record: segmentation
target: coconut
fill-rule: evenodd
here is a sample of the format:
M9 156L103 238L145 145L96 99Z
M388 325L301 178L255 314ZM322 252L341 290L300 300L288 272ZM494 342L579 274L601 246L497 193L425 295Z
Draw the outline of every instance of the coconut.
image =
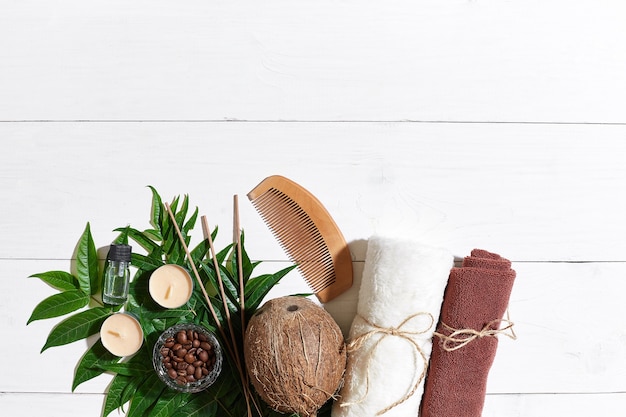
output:
M346 352L344 339L339 327L332 317L321 306L306 298L294 296L287 296L269 300L251 316L245 335L244 344L244 355L248 374L254 387L264 401L273 409L282 413L296 413L302 416L315 416L318 410L330 399L340 386L346 366Z

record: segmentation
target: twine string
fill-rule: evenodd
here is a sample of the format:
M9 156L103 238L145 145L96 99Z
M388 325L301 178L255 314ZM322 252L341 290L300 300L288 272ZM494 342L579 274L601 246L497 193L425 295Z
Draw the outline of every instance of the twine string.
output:
M495 337L500 334L504 335L516 341L517 337L513 328L514 324L510 319L507 311L507 319L496 319L489 322L479 330L469 328L461 329L456 329L442 322L440 326L450 334L435 332L433 334L441 339L441 346L445 351L450 352L460 349L475 340L485 337ZM503 327L499 327L503 324L507 324Z
M414 349L414 358L416 365L421 357L423 363L422 370L409 391L400 399L376 413L377 416L384 414L390 410L406 401L415 394L426 374L428 365L428 359L418 343L414 340L413 336L422 335L428 332L435 324L434 317L429 312L419 312L409 316L401 322L399 326L386 328L373 323L359 315L360 319L372 329L356 337L348 343L347 348L348 354L361 349L366 341L376 334L382 334L382 336L375 342L370 351L366 361L365 392L359 400L352 402L345 402L339 405L344 407L360 403L364 401L368 394L369 388L369 368L374 356L376 350L384 339L388 336L393 336L401 338L411 344ZM424 330L406 330L402 328L411 320L421 316L426 316L429 320L429 324Z

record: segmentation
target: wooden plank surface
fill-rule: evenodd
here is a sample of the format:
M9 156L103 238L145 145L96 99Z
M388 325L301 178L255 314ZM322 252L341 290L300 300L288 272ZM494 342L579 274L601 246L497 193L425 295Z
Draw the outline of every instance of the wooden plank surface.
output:
M119 0L0 0L0 276L5 284L0 294L0 330L20 340L19 353L28 358L20 372L0 371L0 408L3 416L24 417L37 412L50 417L72 415L99 416L108 376L89 381L70 393L73 368L86 346L85 341L39 353L54 320L25 324L32 310L51 290L28 274L72 267L72 252L86 223L90 222L97 247L105 248L115 236L112 228L128 225L147 228L151 184L167 199L185 193L221 231L216 243L221 246L229 241L233 193L242 196L241 215L249 252L270 271L286 265L286 257L244 195L266 176L280 173L304 185L326 205L350 243L357 283L363 268L367 239L375 234L409 237L450 250L458 259L477 246L513 259L518 275L509 307L518 340L502 338L489 380L484 417L622 415L626 397L626 308L622 300L626 267L626 163L626 49L626 4L620 0L576 1L425 0L292 2L281 0L231 2ZM346 332L355 309L358 286L327 307ZM308 289L296 271L272 293L272 297ZM0 343L0 357L15 358L16 346Z
M472 1L342 1L291 2L282 0L226 2L186 1L184 6L171 1L61 0L28 0L17 2L4 0L0 20L0 120L233 120L413 120L625 123L626 91L626 56L620 46L626 38L626 7L621 0L532 0L509 2L494 0Z
M146 228L151 195L146 185L154 185L166 200L187 193L211 222L230 229L233 193L242 195L242 225L251 234L250 244L260 259L285 259L284 254L244 195L269 174L282 174L305 186L324 203L350 242L357 242L375 234L392 234L416 238L449 248L454 255L462 257L477 246L496 248L515 261L625 261L626 247L623 231L626 202L619 190L626 190L626 126L593 126L494 124L349 123L142 123L0 123L0 136L6 141L0 159L0 182L6 201L0 211L0 258L68 258L86 223L90 220L97 244L105 246L114 238L113 229L130 224L138 228ZM363 260L364 253L355 249L354 260Z
M546 413L554 411L570 417L587 417L591 415L600 415L608 417L621 417L623 406L626 401L626 393L611 393L609 394L581 395L564 395L542 394L527 395L521 394L499 395L486 395L483 417L545 417ZM10 417L31 417L34 412L44 412L47 417L64 417L75 414L79 409L83 415L96 416L100 414L104 398L104 394L94 394L0 393L0 407L11 412ZM109 415L115 417L125 415L115 411Z

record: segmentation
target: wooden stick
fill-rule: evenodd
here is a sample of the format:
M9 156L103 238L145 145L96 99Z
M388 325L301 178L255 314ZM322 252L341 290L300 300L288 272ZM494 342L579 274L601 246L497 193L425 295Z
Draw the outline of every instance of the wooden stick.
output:
M234 348L235 357L238 362L240 361L238 350L236 346L236 341L234 333L229 309L220 270L215 251L206 216L201 216L201 219L204 236L208 241L211 253L211 256L216 273L218 284L227 322L231 336L231 340L233 344Z
M225 312L226 318L228 324L234 351L234 357L236 364L242 383L247 408L248 416L252 416L250 405L251 394L248 388L248 380L245 371L241 366L241 362L238 349L237 344L232 326L230 315L220 271L219 264L217 260L216 253L207 220L205 216L201 216L201 220L204 238L208 240L214 268L215 269Z
M214 320L224 339L225 339L225 334L222 326L213 307L209 297L203 284L191 255L180 230L178 226L174 215L168 203L164 203L167 212L170 217L178 236L181 243L185 251L195 277L199 285L207 303Z
M182 245L184 249L195 276L206 300L210 310L226 346L230 353L231 357L235 358L236 366L242 382L244 397L246 401L248 417L252 417L252 412L250 406L250 394L247 383L246 378L239 359L236 343L231 347L225 334L224 330L210 301L208 294L205 289L189 250L186 244L169 204L165 203L165 207L172 222ZM212 247L212 238L209 242ZM218 268L217 273L221 278ZM213 260L216 262L215 255Z
M241 236L239 214L238 195L234 195L234 209L233 220L234 242L236 246L238 265L238 275L240 291L239 297L240 297L241 318L242 334L245 335L245 292L243 274L242 255Z

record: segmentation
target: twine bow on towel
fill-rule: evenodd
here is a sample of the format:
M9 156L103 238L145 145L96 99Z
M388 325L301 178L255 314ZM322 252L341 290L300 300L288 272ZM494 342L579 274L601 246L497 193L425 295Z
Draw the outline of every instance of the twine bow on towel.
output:
M393 336L398 337L408 342L414 347L416 366L419 358L421 358L423 363L422 371L417 378L410 391L403 397L392 404L376 413L377 416L383 414L406 401L415 393L426 374L428 365L428 360L418 343L414 340L412 336L422 335L428 332L434 325L434 317L429 312L419 312L409 316L401 322L399 326L395 327L382 327L369 321L361 316L357 316L362 320L372 329L356 337L348 343L347 348L348 353L353 352L360 349L369 338L377 334L383 334L372 347L367 359L366 366L366 379L365 392L362 398L355 402L341 403L341 407L348 406L362 402L368 394L369 386L369 366L375 351L378 347L382 340L389 336ZM424 316L428 318L430 323L424 330L406 330L402 328L411 320L420 316Z
M502 334L514 340L517 338L513 329L514 323L510 321L507 313L507 319L496 319L489 322L479 331L470 328L462 329L455 329L442 322L441 325L449 334L434 332L434 335L440 338L442 342L442 347L445 351L450 352L457 350L477 339L484 337L493 337ZM506 326L499 328L495 326L506 323Z

